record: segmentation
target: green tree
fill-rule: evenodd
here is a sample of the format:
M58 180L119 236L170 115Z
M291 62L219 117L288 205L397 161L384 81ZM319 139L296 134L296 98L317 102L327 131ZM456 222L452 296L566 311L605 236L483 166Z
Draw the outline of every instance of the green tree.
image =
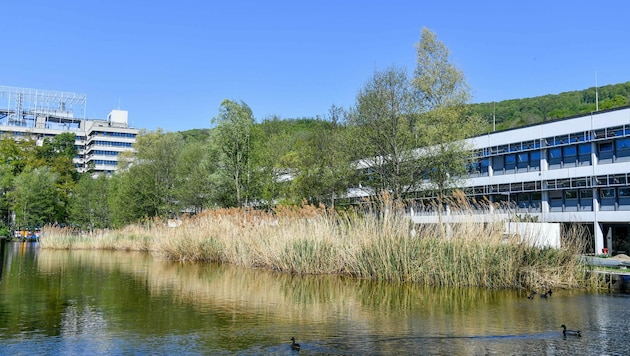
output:
M94 178L88 174L83 174L80 178L76 186L71 203L71 211L70 218L73 223L81 227L89 230L107 228L112 226L112 219L110 209L108 202L110 177L103 175Z
M420 41L416 44L417 54L417 65L414 72L413 85L422 110L418 117L417 126L418 145L423 147L421 156L422 165L424 169L424 176L429 178L430 187L437 192L440 204L447 193L461 184L461 180L467 173L466 167L471 157L470 148L465 143L464 139L478 134L484 127L483 122L478 115L469 115L466 105L471 96L463 72L456 67L449 61L450 52L431 30L423 28Z
M393 195L394 199L399 199L407 192L415 188L420 175L419 157L413 150L416 144L416 122L419 106L404 69L392 67L382 72L376 71L373 76L359 93L357 99L356 110L348 119L353 131L350 136L353 140L352 145L356 150L355 156L360 157L359 168L369 175L369 185L379 191L385 191Z
M216 149L221 153L219 163L220 171L224 173L223 180L223 200L225 204L232 206L242 206L249 203L249 199L252 167L251 168L251 132L254 122L252 110L243 102L238 103L230 100L223 100L218 116L212 119L212 123L216 125L213 140Z
M13 167L6 163L0 163L0 228L7 227L11 224L11 213L12 209L11 205L10 194L13 188L13 182L14 178L13 173Z
M15 213L15 222L18 227L32 227L57 222L55 214L57 209L57 205L60 204L59 197L55 184L57 176L50 168L46 166L32 169L28 168L15 177L15 187L12 193L13 203L13 209Z
M351 156L347 149L347 140L345 128L341 125L346 116L344 110L333 105L329 111L329 121L321 121L321 128L312 132L306 139L298 154L299 160L298 166L293 184L300 193L298 197L307 199L314 203L323 203L334 208L337 197L342 196L350 185L351 178L354 174L354 168L351 163Z
M253 171L254 181L259 205L270 206L279 201L295 200L289 195L290 180L297 169L297 162L293 159L296 155L294 149L299 134L295 128L297 120L281 120L277 117L266 118L260 125L254 125L252 132L252 158L256 163L257 170Z
M134 147L136 151L134 155L124 154L120 156L120 177L116 181L112 191L116 196L112 198L112 213L116 224L122 224L132 222L147 217L160 217L165 218L179 213L180 207L176 197L175 187L177 183L177 166L183 139L178 133L165 133L161 130L148 132L144 130L138 135Z
M182 210L199 212L211 205L216 199L215 194L214 183L212 179L216 171L214 151L209 150L207 143L200 141L190 141L185 143L179 153L176 168L176 173L175 196Z
M2 135L0 142L0 158L2 158L2 162L5 162L11 166L14 175L20 174L29 163L34 161L35 157L34 153L36 145L35 141L29 138L22 139L18 142L11 135Z

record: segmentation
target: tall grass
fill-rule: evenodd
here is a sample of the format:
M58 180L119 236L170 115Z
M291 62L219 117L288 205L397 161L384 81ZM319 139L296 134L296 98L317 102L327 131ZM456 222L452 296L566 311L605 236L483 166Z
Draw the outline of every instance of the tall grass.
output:
M301 274L336 274L368 279L416 283L429 286L477 286L491 288L598 288L600 282L594 277L589 277L579 257L583 239L576 233L563 241L563 247L559 249L534 247L516 237L504 238L502 222L481 223L471 219L462 223L445 225L435 224L413 225L403 208L384 198L378 205L367 205L365 209L339 214L321 207L306 205L298 207L280 207L271 212L241 209L217 209L184 219L179 227L169 227L163 222L155 220L113 231L106 231L91 235L75 234L71 231L45 226L41 240L42 248L69 249L113 249L146 251L176 261L215 262ZM441 237L446 229L449 237Z

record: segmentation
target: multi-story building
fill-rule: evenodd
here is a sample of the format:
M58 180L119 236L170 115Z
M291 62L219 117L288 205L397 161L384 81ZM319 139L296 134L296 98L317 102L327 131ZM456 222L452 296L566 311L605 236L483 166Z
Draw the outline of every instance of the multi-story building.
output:
M493 202L505 201L511 203L516 211L540 222L576 223L586 225L592 234L591 252L627 253L630 245L630 107L623 107L501 131L481 135L468 140L478 156L464 185L471 196L488 199Z
M102 120L85 118L87 95L75 93L23 88L0 87L0 133L11 135L17 139L27 137L36 138L40 144L45 138L68 132L75 133L78 155L73 159L78 172L90 171L98 174L114 172L117 168L118 156L121 152L133 150L132 146L139 131L129 126L128 121L128 112L123 110L112 110L106 119Z

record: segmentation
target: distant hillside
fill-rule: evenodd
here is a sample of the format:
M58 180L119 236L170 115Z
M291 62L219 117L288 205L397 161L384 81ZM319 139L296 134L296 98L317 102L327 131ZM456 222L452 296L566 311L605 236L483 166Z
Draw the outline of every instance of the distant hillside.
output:
M492 130L493 114L496 119L496 129L499 130L547 121L552 119L568 117L596 111L596 91L593 87L584 90L567 92L554 95L548 95L530 98L506 100L501 102L472 104L470 106L471 112L481 115L489 125L489 130ZM599 110L625 106L630 104L630 81L625 83L602 86L597 89L599 101Z
M470 104L470 111L481 116L488 124L488 131L492 131L493 119L493 114L496 119L496 130L500 130L538 123L553 119L563 118L596 111L596 100L595 87L582 90L553 94L530 98L506 100L494 103L486 103ZM266 136L282 134L297 138L321 130L330 129L331 123L318 117L314 118L280 119L274 116L259 123L255 127ZM601 110L630 105L630 82L603 86L598 88L599 108ZM195 129L181 132L185 140L206 140L209 136L212 129Z

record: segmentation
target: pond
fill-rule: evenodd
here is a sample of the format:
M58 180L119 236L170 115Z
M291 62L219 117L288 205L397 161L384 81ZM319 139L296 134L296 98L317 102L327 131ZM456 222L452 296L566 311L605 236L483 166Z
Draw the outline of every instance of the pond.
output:
M628 295L594 294L557 290L551 297L528 299L525 291L495 291L480 289L445 289L359 280L334 276L299 276L228 266L174 263L143 253L100 251L60 251L39 249L37 243L8 242L4 244L0 274L0 354L21 355L44 354L49 355L142 354L173 355L292 355L291 336L301 344L301 355L466 355L545 354L549 355L584 354L626 355L630 348L630 299ZM561 324L582 331L582 337L562 337Z

